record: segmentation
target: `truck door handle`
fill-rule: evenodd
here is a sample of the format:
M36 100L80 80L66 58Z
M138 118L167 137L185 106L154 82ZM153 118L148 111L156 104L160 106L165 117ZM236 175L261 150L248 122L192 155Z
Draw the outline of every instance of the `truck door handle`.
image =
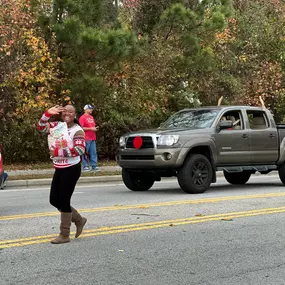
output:
M272 134L269 135L270 138L274 138L275 136Z
M242 137L243 138L248 138L248 135L247 134L243 134Z

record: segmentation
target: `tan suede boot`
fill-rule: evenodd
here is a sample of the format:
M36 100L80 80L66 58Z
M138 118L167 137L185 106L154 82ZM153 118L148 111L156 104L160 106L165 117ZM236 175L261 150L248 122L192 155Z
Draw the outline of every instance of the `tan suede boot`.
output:
M58 237L51 241L51 243L56 244L60 244L70 242L69 234L70 234L71 221L72 217L72 213L67 213L61 212L61 218L60 233Z
M79 214L77 210L72 207L71 206L72 212L72 222L74 222L76 226L76 231L75 238L78 238L80 236L87 221L87 219L83 217Z

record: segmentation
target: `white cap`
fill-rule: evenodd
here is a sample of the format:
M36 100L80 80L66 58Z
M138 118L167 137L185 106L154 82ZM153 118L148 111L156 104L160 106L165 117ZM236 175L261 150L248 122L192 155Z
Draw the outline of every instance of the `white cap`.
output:
M92 105L88 104L87 103L84 107L84 110L90 109L93 110L94 108Z

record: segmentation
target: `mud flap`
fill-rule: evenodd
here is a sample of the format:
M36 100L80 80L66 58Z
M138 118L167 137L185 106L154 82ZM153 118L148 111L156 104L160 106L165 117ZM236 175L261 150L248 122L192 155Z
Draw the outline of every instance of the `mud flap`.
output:
M213 174L212 179L212 183L216 183L217 180L216 169L213 168Z

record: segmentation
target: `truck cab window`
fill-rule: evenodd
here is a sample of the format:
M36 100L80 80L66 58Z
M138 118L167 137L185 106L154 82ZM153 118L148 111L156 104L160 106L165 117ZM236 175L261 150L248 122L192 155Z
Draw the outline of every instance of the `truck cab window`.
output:
M269 127L268 125L268 121L267 121L265 113L260 111L247 111L248 119L250 124L250 128L253 129L265 129Z
M232 121L233 125L232 130L238 130L243 129L243 125L241 113L238 111L231 111L223 114L221 118L221 121L225 120L229 120Z

